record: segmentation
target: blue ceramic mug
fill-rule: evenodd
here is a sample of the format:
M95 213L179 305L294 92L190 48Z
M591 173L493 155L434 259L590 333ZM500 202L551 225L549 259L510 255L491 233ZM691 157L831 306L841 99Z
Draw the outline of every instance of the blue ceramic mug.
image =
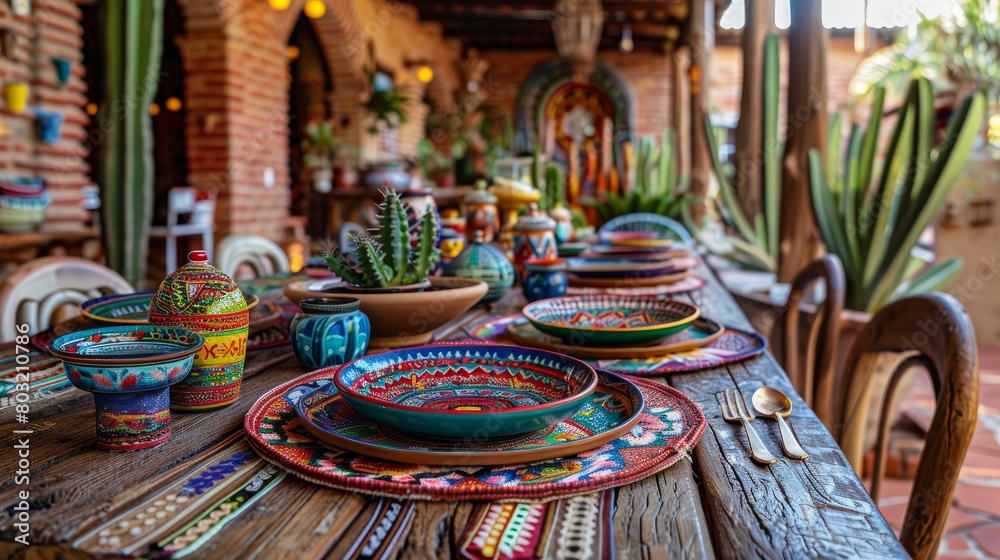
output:
M524 264L526 275L522 288L526 299L530 302L549 298L564 296L568 287L568 279L564 271L565 267L564 259L556 259L528 259Z
M348 297L334 298L309 298L301 300L299 304L303 311L292 319L290 330L293 350L301 363L307 367L319 368L342 364L364 355L367 350L370 337L370 325L368 317L360 310L360 299Z

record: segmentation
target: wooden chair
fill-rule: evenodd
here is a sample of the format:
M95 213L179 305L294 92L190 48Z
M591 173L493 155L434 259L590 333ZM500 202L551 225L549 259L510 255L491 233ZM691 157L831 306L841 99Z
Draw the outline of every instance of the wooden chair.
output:
M164 237L166 248L166 274L172 273L178 268L177 249L177 238L182 237L200 235L202 239L202 250L206 251L211 262L212 257L215 204L215 199L197 200L197 189L190 187L173 187L168 194L168 208L167 225L150 227L150 237ZM191 214L188 223L181 223L180 216L183 214Z
M284 252L277 244L263 237L251 235L235 235L224 238L219 246L216 266L227 275L234 278L241 264L248 264L254 271L257 277L269 276L277 273L286 273L290 271L288 259Z
M841 314L844 308L846 278L841 261L836 255L827 254L811 263L794 278L786 305L776 310L775 328L770 338L772 342L772 352L789 376L795 389L814 410L822 422L828 427L832 426L833 414L831 408L839 340ZM825 286L825 299L817 306L803 304L804 296L821 281Z
M860 472L865 442L865 430L870 412L880 414L871 496L877 501L886 461L888 405L903 374L914 367L926 370L931 378L936 397L936 408L917 470L902 529L901 542L914 559L934 558L946 526L949 509L963 459L972 438L977 416L979 386L978 375L978 356L972 324L967 314L953 297L937 292L898 300L883 308L860 333L848 356L844 380L834 402L834 435L856 471ZM884 396L875 394L875 389L884 383ZM877 412L868 405L879 402L883 403ZM889 366L885 360L886 354L893 358Z
M66 305L77 305L89 299L107 294L134 292L133 287L121 276L107 267L85 259L74 257L44 257L33 261L18 268L0 284L0 341L7 342L13 340L17 333L15 329L17 324L27 324L32 334L47 330L53 323L53 317L58 315ZM60 317L64 319L71 318L71 314Z
M788 375L794 388L815 411L822 422L829 428L833 422L832 397L840 335L840 320L844 305L846 283L842 264L836 255L826 255L814 261L797 275L793 281L788 299L783 305L764 293L745 293L733 292L733 296L756 330L768 338L772 353ZM824 282L825 298L820 304L804 303L805 297L820 281Z

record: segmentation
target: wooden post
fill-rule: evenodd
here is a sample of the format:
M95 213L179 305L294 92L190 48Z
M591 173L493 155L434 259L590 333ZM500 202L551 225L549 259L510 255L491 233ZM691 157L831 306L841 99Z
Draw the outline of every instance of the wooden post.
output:
M678 155L678 170L682 175L690 172L691 166L690 160L691 156L690 135L691 120L690 115L690 88L686 77L690 62L689 53L687 47L677 46L670 54L672 91L671 120L675 132Z
M825 154L827 131L827 100L826 65L827 31L822 27L821 0L802 0L791 2L791 25L788 36L789 55L788 70L787 133L782 175L779 244L778 281L788 282L822 252L822 246L813 215L809 187L808 150L815 148Z
M733 187L745 215L754 224L753 217L761 211L763 183L764 131L763 110L764 101L763 82L764 43L766 36L774 30L774 19L775 5L774 0L746 0L745 5L746 20L742 34L743 68L740 115L735 134L735 172L733 178Z
M709 80L711 55L714 48L715 14L714 0L692 0L692 11L689 23L690 29L688 43L690 54L689 79L690 83L691 179L691 188L694 196L703 198L707 197L713 172L704 123L705 118L709 113ZM704 205L693 205L692 214L697 222L704 213Z

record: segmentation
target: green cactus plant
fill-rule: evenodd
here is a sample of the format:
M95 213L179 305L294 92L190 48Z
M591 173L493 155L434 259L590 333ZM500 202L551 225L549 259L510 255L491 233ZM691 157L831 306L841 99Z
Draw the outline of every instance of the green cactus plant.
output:
M342 252L339 247L335 247L325 255L326 261L331 270L350 284L363 288L387 288L405 286L425 281L440 259L440 251L435 247L438 234L438 225L430 208L423 214L417 229L417 242L414 248L410 241L406 211L398 194L393 189L382 190L384 200L378 207L378 227L375 235L353 236L352 240L356 245L353 257Z

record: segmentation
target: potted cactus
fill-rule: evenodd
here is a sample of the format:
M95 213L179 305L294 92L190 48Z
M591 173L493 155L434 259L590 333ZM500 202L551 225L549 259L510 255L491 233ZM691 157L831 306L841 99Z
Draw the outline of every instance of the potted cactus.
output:
M394 292L423 290L431 285L427 277L435 268L440 258L440 253L436 246L439 228L433 212L427 210L420 219L416 229L415 241L411 242L406 211L398 193L392 189L385 188L381 191L385 200L379 205L377 232L373 235L353 235L350 240L356 245L352 255L345 254L338 246L326 255L326 260L331 270L347 282L348 289L375 292Z

